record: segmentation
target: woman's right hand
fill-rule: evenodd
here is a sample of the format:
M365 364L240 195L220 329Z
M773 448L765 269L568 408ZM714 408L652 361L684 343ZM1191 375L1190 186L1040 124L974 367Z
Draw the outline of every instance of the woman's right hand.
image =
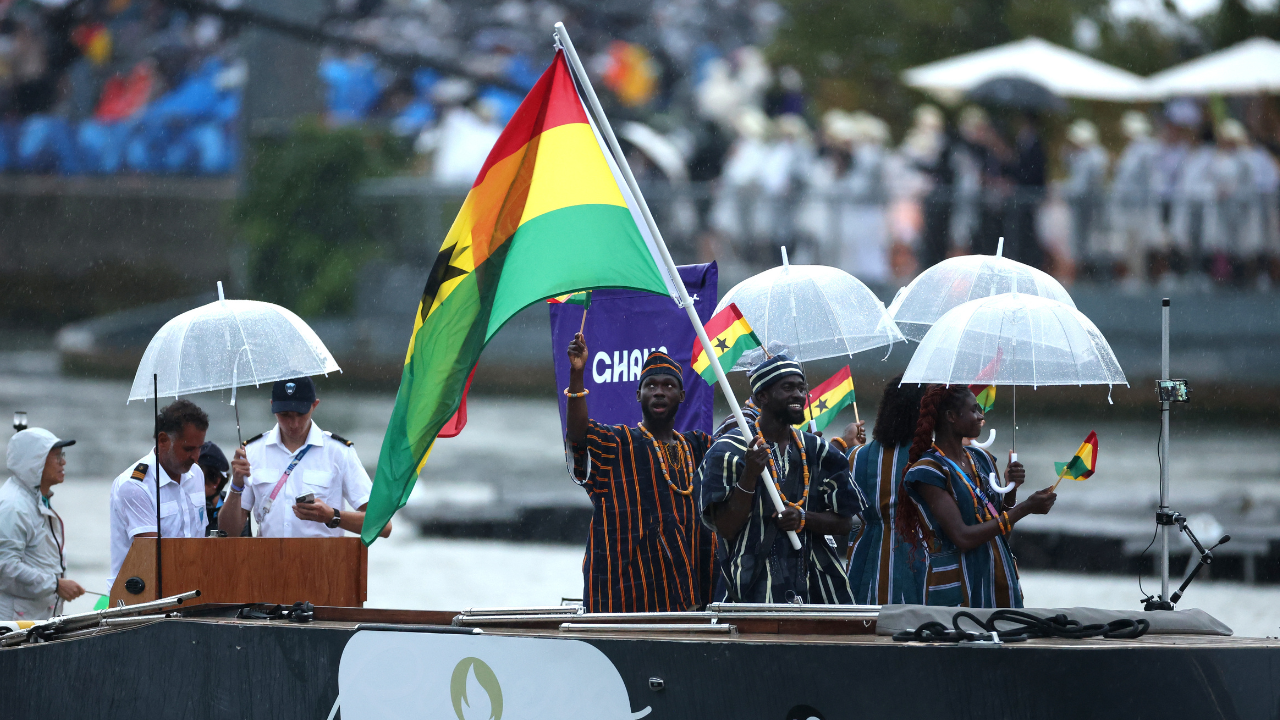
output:
M1048 513L1054 505L1057 495L1051 488L1046 488L1032 494L1031 496L1024 500L1021 504L1027 506L1029 514L1036 514L1043 515Z

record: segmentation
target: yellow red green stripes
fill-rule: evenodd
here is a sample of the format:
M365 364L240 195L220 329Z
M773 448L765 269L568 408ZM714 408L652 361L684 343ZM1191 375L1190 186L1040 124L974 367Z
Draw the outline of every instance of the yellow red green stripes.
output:
M637 221L638 213L585 109L561 51L518 108L495 144L441 246L426 282L407 348L400 387L382 449L361 537L370 544L397 509L404 505L436 436L458 409L467 380L487 342L511 317L529 305L551 297L597 288L623 288L670 295L670 280L658 264L660 253L647 231Z
M813 420L816 430L820 431L826 428L841 410L856 401L855 390L849 366L847 365L826 381L814 388L809 395L808 404L805 409L805 421L796 426L801 427Z
M711 318L705 326L706 331L721 367L727 372L742 355L749 350L760 347L761 343L735 304L731 303ZM714 370L711 366L711 359L704 351L700 341L695 339L692 354L692 368L710 384L714 384L716 380Z

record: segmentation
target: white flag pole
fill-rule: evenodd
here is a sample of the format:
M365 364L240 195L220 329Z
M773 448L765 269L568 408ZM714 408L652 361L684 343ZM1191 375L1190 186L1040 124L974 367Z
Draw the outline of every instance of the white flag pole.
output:
M679 301L686 311L704 350L713 360L710 364L714 371L719 385L729 405L745 440L750 443L754 435L743 414L721 365L713 359L717 356L665 243L602 108L563 23L556 22L555 34L585 95L599 127L659 249L668 273L677 292ZM784 512L785 506L767 469L761 472L761 480L778 513ZM786 531L794 549L800 550L802 545L795 531Z

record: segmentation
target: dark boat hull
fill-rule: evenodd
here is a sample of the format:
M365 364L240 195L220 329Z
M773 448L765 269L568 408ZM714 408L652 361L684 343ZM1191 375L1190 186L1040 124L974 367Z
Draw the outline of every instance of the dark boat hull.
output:
M845 639L795 636L655 639L607 637L560 638L544 632L542 643L588 643L615 667L633 714L651 708L647 717L708 720L754 718L1039 718L1275 718L1280 707L1280 646L1258 641L1165 638L1159 642L1026 643L997 649L893 644L883 638ZM94 636L0 650L0 675L6 679L2 702L6 718L232 718L324 720L336 704L343 652L357 632L356 627L321 623L308 626L261 622L170 620ZM420 717L452 719L455 709L424 701ZM590 688L593 673L561 678L568 687ZM434 635L455 643L514 636L488 634L481 636ZM528 717L513 705L514 691L508 691L507 718ZM405 665L406 657L381 657L388 671ZM651 678L661 678L661 690L651 689ZM349 706L347 720L363 714ZM423 633L378 633L390 637Z

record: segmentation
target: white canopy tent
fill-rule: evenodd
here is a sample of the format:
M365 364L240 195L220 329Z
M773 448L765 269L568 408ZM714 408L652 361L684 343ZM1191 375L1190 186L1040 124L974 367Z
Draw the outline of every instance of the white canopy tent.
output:
M1264 37L1256 37L1227 48L1181 64L1152 75L1148 80L1153 97L1161 98L1188 95L1239 95L1272 92L1280 92L1280 43Z
M1137 75L1035 37L1028 38L916 67L903 72L906 85L928 91L946 102L958 102L965 93L984 82L999 77L1019 77L1038 83L1061 97L1113 101L1131 101L1145 99L1149 94L1146 80Z

